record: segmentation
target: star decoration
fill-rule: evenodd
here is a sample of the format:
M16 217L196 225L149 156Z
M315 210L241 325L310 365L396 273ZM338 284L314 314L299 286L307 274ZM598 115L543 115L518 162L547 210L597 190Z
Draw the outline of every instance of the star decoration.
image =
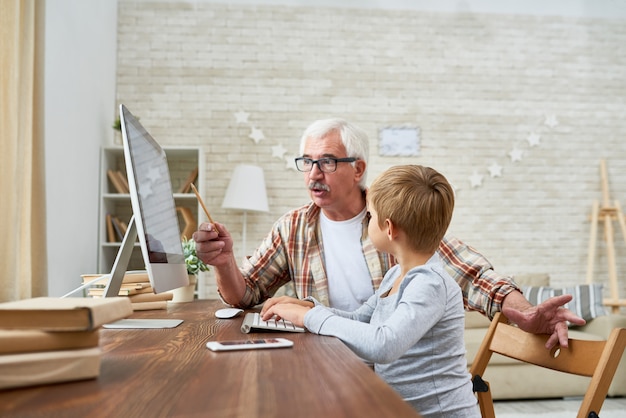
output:
M272 147L272 156L277 158L282 159L287 150L281 145L283 144L279 144Z
M248 113L244 111L240 111L235 113L236 123L239 124L244 123L248 123L248 121L249 113Z
M471 187L473 188L481 186L482 184L483 179L483 175L478 174L475 170L471 177L470 178Z
M255 128L257 127L252 127L251 133L250 133L249 137L254 140L255 144L258 144L261 140L265 139L264 135L261 129Z
M521 161L523 155L523 151L517 148L515 148L511 151L510 151L508 155L510 156L512 162Z
M497 162L493 162L488 168L489 173L492 178L499 177L501 177L503 167L498 164Z
M557 127L559 123L555 115L547 115L544 122L545 125L551 128Z
M285 157L286 166L284 166L288 169L295 170L293 171L298 171L296 167L295 160L296 157L292 155L290 155Z
M526 139L528 142L530 147L533 147L539 145L540 143L541 136L540 135L533 132L532 131Z

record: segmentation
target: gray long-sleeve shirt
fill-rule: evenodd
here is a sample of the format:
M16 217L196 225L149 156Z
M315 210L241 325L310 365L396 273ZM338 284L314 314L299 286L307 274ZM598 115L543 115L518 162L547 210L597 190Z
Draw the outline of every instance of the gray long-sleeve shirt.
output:
M316 306L305 315L304 324L311 332L338 337L360 357L374 363L375 371L408 402L425 417L480 417L467 368L463 335L464 329L464 312L461 291L457 283L444 271L439 256L435 254L425 265L413 268L404 278L397 293L385 297L400 273L399 265L388 271L376 293L354 312L346 312L328 308L316 302Z

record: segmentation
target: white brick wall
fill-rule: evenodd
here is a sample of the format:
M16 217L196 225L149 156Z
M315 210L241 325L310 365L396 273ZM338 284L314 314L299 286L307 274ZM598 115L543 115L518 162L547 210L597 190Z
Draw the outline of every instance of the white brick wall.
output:
M370 181L391 164L418 163L440 169L458 189L457 204L451 232L483 252L501 273L549 272L556 286L585 282L590 212L593 199L601 199L599 160L607 159L612 198L626 204L626 28L623 20L509 15L445 13L391 10L318 8L165 2L125 1L119 4L118 101L126 104L163 145L203 145L206 152L205 198L214 218L226 224L240 243L241 214L220 209L231 171L237 163L260 164L265 170L271 213L248 215L248 249L264 236L273 221L285 211L308 201L301 176L272 154L272 146L283 145L289 155L297 155L300 134L313 119L342 116L366 129L371 138ZM378 156L378 132L382 127L409 124L421 127L421 155L415 158ZM626 240L615 223L620 295L626 299ZM600 228L596 265L597 281L607 281L606 253ZM265 139L256 145L249 137L251 124L263 131ZM487 169L494 161L503 167L502 176L491 178ZM469 178L475 171L484 176L481 187L471 188ZM507 154L515 147L523 151L523 160L513 163ZM541 135L540 144L532 148L526 140L531 131ZM236 124L235 112L249 112L249 124ZM544 124L546 115L555 115L559 124L552 129Z

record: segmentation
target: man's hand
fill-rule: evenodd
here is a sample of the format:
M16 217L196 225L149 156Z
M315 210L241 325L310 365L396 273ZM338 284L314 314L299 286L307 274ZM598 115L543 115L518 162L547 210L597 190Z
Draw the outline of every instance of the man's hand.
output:
M561 295L550 298L536 306L532 306L519 292L515 291L506 296L502 309L502 313L512 322L518 325L519 328L527 332L538 334L549 334L550 336L546 343L546 348L551 350L557 343L563 347L568 347L568 322L575 325L583 325L587 322L569 310L561 307L572 300L573 295Z
M213 224L205 222L201 224L198 230L193 233L193 238L196 243L196 252L198 256L204 263L215 267L214 271L218 289L222 298L225 302L234 306L243 307L248 307L241 303L246 291L246 285L244 277L239 269L233 253L233 241L230 234L224 225L217 223Z
M196 244L196 252L198 256L205 264L215 266L225 265L231 262L233 255L233 241L230 234L224 225L218 224L202 223L198 229L193 234L193 238Z

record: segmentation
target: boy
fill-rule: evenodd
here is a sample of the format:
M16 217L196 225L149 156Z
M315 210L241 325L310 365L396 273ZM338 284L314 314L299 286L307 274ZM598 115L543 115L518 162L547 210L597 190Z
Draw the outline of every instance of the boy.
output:
M378 290L357 310L349 312L328 308L313 299L315 306L311 308L294 303L269 303L262 313L263 318L281 317L318 334L338 337L359 356L374 363L374 370L424 417L480 417L465 359L463 302L459 286L445 271L436 251L450 223L454 204L453 190L443 175L430 168L414 165L391 167L376 179L367 193L368 208L371 217L368 229L369 235L377 250L392 254L399 263L387 272Z

